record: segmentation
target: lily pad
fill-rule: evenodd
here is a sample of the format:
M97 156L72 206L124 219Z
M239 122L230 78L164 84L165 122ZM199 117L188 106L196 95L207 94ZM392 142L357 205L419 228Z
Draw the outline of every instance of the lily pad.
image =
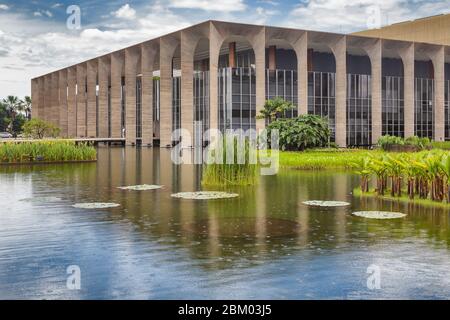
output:
M319 207L341 207L350 206L350 203L341 201L324 201L316 200L313 200L309 201L305 201L302 203L308 206Z
M174 198L186 199L193 200L206 200L223 199L234 198L240 196L238 195L239 194L216 191L201 191L197 192L183 192L170 195Z
M407 215L402 213L397 212L393 212L375 211L360 211L362 212L357 212L351 213L355 216L371 219L394 219L403 218Z
M58 197L54 197L51 196L47 197L36 197L21 199L19 201L35 203L45 203L54 202L58 202L62 201L62 199Z
M154 185L150 185L145 184L141 185L129 186L122 187L118 187L118 189L125 190L142 191L153 190L160 189L164 186Z
M115 208L120 206L120 204L112 203L78 203L73 205L74 208L87 209L100 209L111 208Z

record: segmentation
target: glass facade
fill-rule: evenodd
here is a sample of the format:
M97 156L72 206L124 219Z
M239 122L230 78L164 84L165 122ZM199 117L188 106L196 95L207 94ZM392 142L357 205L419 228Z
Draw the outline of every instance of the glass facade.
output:
M292 103L293 105L298 106L298 95L297 72L293 70L266 70L266 100L273 99L279 97L283 99ZM292 118L297 117L298 113L297 107L289 111L288 110L284 116L288 118Z
M153 101L152 102L153 122L153 136L155 137L157 136L159 131L160 111L160 80L158 77L154 77L153 80L153 93L152 97Z
M450 80L446 80L445 83L445 140L450 140L450 121L449 108L450 88Z
M404 137L404 82L403 77L385 76L382 80L382 135L387 135Z
M201 124L201 133L205 132L209 129L210 125L209 103L209 83L210 75L209 71L198 71L194 73L193 85L194 95L194 121ZM201 137L196 137L195 141L201 144L203 143ZM194 133L197 134L197 132Z
M422 137L427 137L431 139L433 138L434 118L434 79L420 78L415 78L415 117L414 123L415 135Z
M109 78L108 89L108 112L107 110L108 116L108 137L111 138L111 87L110 80Z
M329 127L332 132L331 139L333 142L335 138L335 73L319 72L308 72L308 113L328 118L329 123Z
M181 128L181 77L173 77L172 82L172 129L173 131Z
M126 128L126 94L125 79L126 78L122 77L121 90L121 137L123 138L125 137L123 133L125 128Z
M347 146L367 146L372 144L371 123L372 125L371 113L372 109L371 96L371 76L362 74L348 74L347 77Z
M256 73L254 67L242 67L238 68L225 68L219 69L219 77L218 81L219 85L218 95L219 101L219 130L224 131L227 129L242 129L245 131L249 129L255 129L256 105Z
M137 77L136 82L136 138L142 138L142 82L142 78L141 77Z

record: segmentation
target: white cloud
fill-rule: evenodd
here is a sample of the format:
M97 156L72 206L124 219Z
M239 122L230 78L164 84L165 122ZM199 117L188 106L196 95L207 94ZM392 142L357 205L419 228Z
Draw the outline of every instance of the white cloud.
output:
M51 11L47 10L42 10L38 11L35 11L33 14L33 16L38 17L43 17L41 16L45 15L50 18L54 17L53 16L53 13Z
M56 3L52 5L51 8L58 8L63 6L63 4L61 3Z
M370 0L311 0L297 4L299 5L290 13L284 25L307 29L346 33L365 29L369 26L372 18L368 13L368 8L379 8L381 13L380 18L381 25L385 25L440 13L448 7L448 0L435 0L432 4L421 1L399 0L380 0L376 1Z
M0 10L9 10L9 6L5 4L0 4Z
M42 16L42 13L38 11L37 11L32 14L37 17L38 17Z
M132 8L129 4L126 4L116 11L112 13L115 17L129 20L134 19L136 16L136 10Z
M208 11L235 12L238 11L243 11L247 8L243 0L170 0L169 7L180 9L198 9Z

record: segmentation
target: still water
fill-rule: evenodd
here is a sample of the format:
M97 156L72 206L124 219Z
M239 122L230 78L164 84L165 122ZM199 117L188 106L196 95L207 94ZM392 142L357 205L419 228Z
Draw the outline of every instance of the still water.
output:
M98 163L0 168L0 299L294 299L339 299L420 298L431 299L450 298L450 249L449 212L442 209L403 205L395 202L352 198L351 190L358 185L358 177L345 172L284 170L276 176L262 177L258 186L226 189L240 194L240 198L208 201L175 200L169 196L175 192L200 190L201 169L191 165L172 166L169 151L155 149L99 148ZM376 221L351 216L351 211L382 209L408 213L407 218L394 221ZM306 208L300 202L315 199L348 201L352 203L351 208L326 210ZM71 265L79 266L81 273L81 290L68 290L66 268ZM118 208L98 210L74 209L72 205L79 202L114 202L122 204ZM367 285L368 268L374 264L380 271L380 290L370 290ZM143 191L123 191L116 187L139 184L164 184L163 190Z

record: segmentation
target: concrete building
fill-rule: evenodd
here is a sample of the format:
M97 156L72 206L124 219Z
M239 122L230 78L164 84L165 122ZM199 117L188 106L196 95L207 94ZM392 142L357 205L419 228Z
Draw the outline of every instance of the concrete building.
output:
M208 128L259 129L265 126L264 120L257 120L256 116L268 98L281 97L294 103L297 108L285 116L291 117L308 113L321 115L328 118L335 142L341 146L367 146L375 143L381 135L411 136L416 135L439 140L450 139L450 124L448 104L450 85L450 46L437 35L431 43L404 40L405 34L401 33L398 39L385 39L382 35L349 35L212 21L203 23L36 78L32 80L33 117L45 119L59 126L66 137L126 138L127 144L173 146L172 131L182 127L193 134L181 137L182 146L189 147L203 143L194 127L205 132ZM446 15L443 20L450 21L450 15Z

